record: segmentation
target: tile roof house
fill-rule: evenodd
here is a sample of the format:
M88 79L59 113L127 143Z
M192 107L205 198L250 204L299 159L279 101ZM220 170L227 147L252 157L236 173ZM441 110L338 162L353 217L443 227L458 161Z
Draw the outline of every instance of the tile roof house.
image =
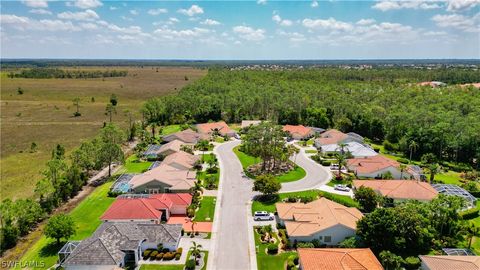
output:
M369 248L301 248L297 249L299 257L300 269L305 270L382 270L384 269L373 253Z
M357 177L374 178L381 178L381 176L388 172L392 173L393 179L410 179L411 175L407 171L401 172L400 167L400 163L396 161L381 155L377 155L369 157L361 158L355 158L347 160L347 168L351 171L355 173Z
M223 121L219 121L219 122L208 123L198 124L196 126L199 133L202 134L210 136L218 132L219 135L224 136L232 137L237 133L232 129Z
M176 140L182 141L183 142L187 144L194 144L198 143L199 140L204 139L208 139L208 136L203 135L194 131L191 129L185 129L187 130L180 131L172 134L166 135L162 137L162 140L166 142L170 142Z
M357 158L358 157L366 157L375 156L379 154L376 152L370 147L366 145L356 142L348 142L343 148L343 150L346 154L346 152L350 153L353 157ZM322 145L321 148L320 146L322 153L339 153L342 151L342 147L341 147L337 144L330 144L326 145Z
M426 255L424 256L419 256L421 263L421 269L426 270L476 270L480 270L480 256L434 256Z
M247 127L259 125L262 121L260 120L242 120L241 125L242 130L243 128L247 128Z
M183 151L179 151L177 152L172 154L165 157L161 164L170 166L179 170L189 170L193 168L197 164L200 159L200 157L196 155L193 155Z
M159 149L156 152L157 156L161 155L163 156L167 156L174 153L181 151L181 148L185 143L179 140L174 140L162 145L161 145Z
M296 140L308 139L314 135L314 131L310 127L306 127L302 125L285 125L282 130L288 133L290 137L291 137Z
M163 163L161 165L142 174L133 176L129 182L131 190L135 193L144 193L148 194L157 193L186 193L195 185L196 177L196 171L185 170L181 170Z
M332 145L337 145L341 143L357 142L358 143L363 144L364 139L363 138L363 137L355 133L351 132L350 132L346 134L338 130L334 129L330 129L326 131L320 134L320 135L317 139L316 138L314 143L317 148L319 148L323 146Z
M353 185L356 189L362 186L371 188L383 196L399 201L407 200L430 201L436 197L437 197L438 193L430 184L426 182L422 182L414 180L354 180Z
M328 245L336 245L348 237L355 235L356 226L356 222L364 216L357 208L351 207L347 207L322 197L319 199L306 204L302 203L277 203L276 206L279 223L284 224L288 235L292 241L307 242L317 239L322 243Z
M137 265L143 251L150 248L156 248L161 242L164 247L173 250L177 248L181 235L182 224L145 224L133 222L122 222L118 223L114 222L105 222L99 226L92 236L82 241L77 245L69 253L60 255L61 265L64 269L115 269L123 267L127 264L132 264Z
M186 215L187 211L187 207L191 204L192 199L192 195L185 193L165 193L161 194L141 195L119 195L109 208L103 214L100 219L104 221L142 221L146 222L159 223L162 221L168 221L171 215Z

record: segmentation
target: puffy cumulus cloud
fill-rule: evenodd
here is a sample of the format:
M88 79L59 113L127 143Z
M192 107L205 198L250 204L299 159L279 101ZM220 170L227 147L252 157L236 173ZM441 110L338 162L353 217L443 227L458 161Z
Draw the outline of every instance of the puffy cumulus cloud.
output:
M96 8L102 6L103 4L101 1L97 0L77 0L72 4L76 7L83 9L87 9Z
M94 11L89 9L82 12L70 12L70 11L59 13L57 16L58 18L68 20L90 21L92 21L100 18L99 17L98 14Z
M168 27L163 27L155 30L153 33L157 38L164 39L172 40L181 39L198 38L198 37L207 35L211 33L211 30L203 28L196 27L192 29L175 30Z
M266 5L267 1L268 0L257 0L257 4L262 5Z
M314 0L314 2L313 0L310 6L313 8L315 8L319 6L318 1Z
M480 12L471 17L458 14L440 15L441 14L436 15L431 18L436 24L438 26L444 28L452 28L460 30L467 32L480 32Z
M79 24L82 29L89 30L97 30L99 28L97 24L89 22L87 23L81 23Z
M302 21L302 25L307 28L311 30L329 30L344 31L348 31L352 29L353 27L350 23L339 21L333 18L325 19L327 20L321 19L311 19L307 18Z
M147 14L154 16L161 14L167 13L168 11L167 9L163 8L160 8L156 9L152 9L148 10Z
M211 19L207 19L201 22L200 23L200 24L207 25L212 25L210 26L216 25L220 25L221 23L215 20Z
M51 15L52 13L52 12L46 9L33 9L29 10L29 13L41 15Z
M376 22L376 20L372 19L361 19L355 23L358 25L368 25L372 24Z
M190 17L198 14L202 14L204 13L203 8L197 5L193 5L188 9L179 9L178 12L187 16L191 16Z
M290 26L294 23L290 20L282 19L278 14L274 13L273 17L272 15L272 20L276 22L278 24L282 26Z
M143 35L146 34L142 32L142 28L138 26L135 26L121 27L111 23L109 23L105 21L98 21L97 24L104 27L104 29L110 30L114 32L125 34L134 34Z
M473 8L480 4L480 0L449 0L447 6L447 11L457 12L460 11L468 10Z
M254 41L259 41L265 39L265 30L263 29L255 29L251 27L245 26L237 26L233 27L233 29L234 34L235 33L241 38L245 40Z
M26 17L8 14L2 14L0 17L0 23L4 26L11 27L15 29L23 31L26 30L51 31L75 31L82 30L77 26L73 25L71 21L53 20L36 20Z
M305 35L297 32L288 32L281 30L277 31L277 33L278 35L286 38L291 42L293 43L297 43L305 41L306 39Z
M46 0L22 0L21 2L25 5L32 8L47 8L48 6L48 4Z
M372 8L383 11L395 10L404 9L422 9L424 10L441 8L441 5L432 1L423 1L419 0L415 1L408 1L386 0L382 0L373 5Z

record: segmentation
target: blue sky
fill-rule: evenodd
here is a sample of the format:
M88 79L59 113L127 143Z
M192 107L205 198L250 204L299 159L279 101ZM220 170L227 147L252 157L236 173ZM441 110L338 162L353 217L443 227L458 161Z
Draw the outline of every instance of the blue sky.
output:
M480 0L410 1L274 1L267 0L249 1L113 1L91 0L59 1L1 1L1 57L6 58L72 58L175 59L351 59L480 58Z

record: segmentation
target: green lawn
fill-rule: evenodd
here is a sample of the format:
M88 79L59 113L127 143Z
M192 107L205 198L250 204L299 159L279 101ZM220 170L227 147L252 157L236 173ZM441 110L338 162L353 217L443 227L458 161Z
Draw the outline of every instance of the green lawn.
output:
M226 142L225 141L225 139L223 137L219 136L218 135L215 139L215 142L220 143Z
M339 195L317 190L309 190L305 191L286 193L280 193L277 199L269 201L263 202L254 200L252 204L252 215L256 211L266 211L274 213L276 210L275 203L279 202L288 197L296 196L301 197L310 197L315 198L319 196L322 196L326 198L337 202L338 203L351 207L356 207L359 205L353 199L348 196Z
M460 182L461 176L460 178L460 173L452 171L448 171L443 173L437 174L435 176L435 180L440 181L446 184L452 184L459 185L462 183ZM429 177L429 175L426 176Z
M256 252L257 264L257 269L262 270L283 270L285 262L289 256L297 254L294 252L285 252L275 255L268 255L265 251L268 244L265 244L260 241L260 235L254 229L255 239L255 243L257 254ZM277 244L279 242L277 236Z
M162 136L171 134L177 132L181 131L182 130L180 125L169 125L164 127L163 126L161 134Z
M236 154L241 163L244 170L245 170L250 166L257 163L261 162L261 159L250 156L240 151L239 148L241 146L235 146L237 147L233 148L234 153Z
M113 182L109 182L98 187L74 209L73 209L69 215L74 219L76 226L76 234L70 240L83 240L91 235L101 223L99 217L102 215L115 199L107 196L109 190ZM45 263L45 268L54 265L58 259L57 254L58 250L62 247L56 245L54 239L48 239L43 235L24 255L21 260L23 262L29 262L33 261Z
M209 221L213 221L215 210L216 197L210 196L203 196L201 202L200 201L200 206L195 215L194 221ZM207 218L210 218L210 220L207 220Z
M280 183L296 181L301 179L305 177L306 176L306 172L305 171L302 167L298 166L296 166L295 169L290 171L285 174L276 177L276 178Z
M309 149L310 150L305 150L305 153L310 154L316 154L319 152L317 150Z
M120 172L125 173L142 173L147 170L151 165L154 162L141 162L136 155L132 155L126 159L125 163L120 171Z

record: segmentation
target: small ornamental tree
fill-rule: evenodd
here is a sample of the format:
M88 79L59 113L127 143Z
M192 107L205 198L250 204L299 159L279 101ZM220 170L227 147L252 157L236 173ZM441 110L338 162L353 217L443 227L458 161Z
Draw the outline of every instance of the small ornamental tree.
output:
M47 237L56 239L58 245L62 238L67 239L72 236L75 232L75 223L71 217L64 214L59 214L51 217L48 222L45 228L45 234Z
M257 178L254 182L253 191L257 191L261 192L265 196L269 197L278 193L278 192L281 188L281 184L278 182L276 180L272 175L262 175L257 177Z
M368 187L367 187L362 186L355 190L354 194L354 198L359 204L363 211L368 212L372 212L377 206L380 198L378 194L372 189Z

